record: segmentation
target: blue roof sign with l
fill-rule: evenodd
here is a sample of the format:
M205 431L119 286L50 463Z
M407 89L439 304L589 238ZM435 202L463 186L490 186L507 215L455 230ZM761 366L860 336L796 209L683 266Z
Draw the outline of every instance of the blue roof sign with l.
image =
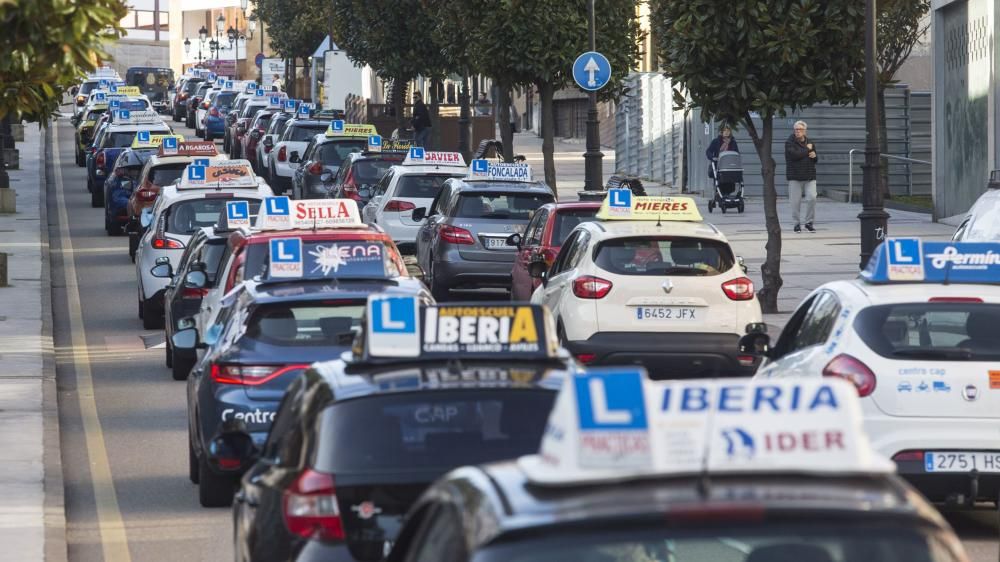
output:
M893 283L904 282L987 284L1000 284L1000 242L942 242L922 241L916 238L889 238L876 248L865 270L861 272L861 278L870 283Z
M150 131L144 131L138 131L136 135L137 141L142 144L146 144L150 143L151 136Z
M419 314L419 301L413 296L397 297L373 297L368 300L368 353L373 356L384 357L416 357L420 355L420 338L418 322Z
M269 240L270 259L269 264L269 278L298 278L303 276L302 240L298 238L278 238Z
M243 200L236 200L226 202L227 224L229 228L246 227L250 227L249 201Z
M572 67L573 77L578 86L587 91L597 91L604 87L611 79L612 71L610 63L604 55L595 51L590 51L582 54L576 59Z

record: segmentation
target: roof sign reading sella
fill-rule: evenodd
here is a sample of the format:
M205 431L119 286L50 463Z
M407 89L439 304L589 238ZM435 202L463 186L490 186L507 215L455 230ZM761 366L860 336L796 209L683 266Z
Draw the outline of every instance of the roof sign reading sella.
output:
M292 200L286 196L267 197L264 201L255 226L256 230L274 230L330 228L366 228L360 217L356 201L349 199Z
M758 381L746 380L725 380L650 381L641 368L596 369L576 376L561 388L539 454L518 459L521 467L534 483L555 486L646 477L724 473L810 473L835 475L888 473L894 470L893 463L874 452L865 433L856 389L844 380L833 378Z
M861 277L867 282L875 284L890 283L941 283L1000 284L1000 243L986 242L925 242L917 238L889 238L877 247Z

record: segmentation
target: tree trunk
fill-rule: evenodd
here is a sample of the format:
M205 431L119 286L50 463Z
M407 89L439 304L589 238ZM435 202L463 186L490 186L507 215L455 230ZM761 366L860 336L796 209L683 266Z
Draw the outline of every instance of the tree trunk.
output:
M431 82L431 104L429 109L433 123L439 123L439 115L441 80L435 77ZM440 141L441 127L434 127L431 129L430 148L438 149L441 145Z
M763 180L764 210L767 238L765 247L766 255L761 271L763 286L757 294L764 313L778 313L778 293L783 284L780 272L780 264L782 245L781 231L777 205L777 194L775 184L775 162L772 155L773 141L773 115L762 115L763 130L758 132L749 115L744 120L757 151L761 164L761 175Z
M500 81L496 81L498 88L498 111L497 116L502 146L504 162L513 162L513 132L510 125L510 104L511 96L509 86L505 83Z
M885 91L885 86L880 83L877 89L877 96L880 114L880 154L884 155L889 153L888 144ZM885 199L891 199L891 195L889 181L889 159L884 158L880 158L880 189Z
M407 79L401 77L393 78L393 97L392 101L394 114L396 121L396 127L401 130L406 128L406 121L404 113L406 87Z
M537 85L539 90L541 107L541 124L542 148L544 163L544 173L546 184L557 194L556 175L554 160L554 86L548 82L539 82Z
M13 148L13 142L10 136L11 127L10 126L10 115L8 112L0 122L0 189L6 189L10 187L10 180L6 168L4 150L9 142Z
M458 145L457 149L468 163L471 159L472 154L470 146L471 133L470 128L471 117L469 89L469 78L467 70L463 75L461 88L459 94L459 103L460 109L459 124Z

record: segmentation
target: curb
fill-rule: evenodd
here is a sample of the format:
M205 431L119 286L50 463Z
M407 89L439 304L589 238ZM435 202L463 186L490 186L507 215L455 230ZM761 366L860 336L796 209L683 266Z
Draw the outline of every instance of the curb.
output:
M51 182L50 155L53 149L51 126L58 126L57 121L50 121L45 128L41 148L40 185L40 240L43 248L41 272L42 336L48 343L42 346L42 388L44 492L44 556L46 561L63 562L68 560L68 549L66 533L65 493L61 452L61 443L53 327L52 292L49 245L49 227L47 203L48 189Z

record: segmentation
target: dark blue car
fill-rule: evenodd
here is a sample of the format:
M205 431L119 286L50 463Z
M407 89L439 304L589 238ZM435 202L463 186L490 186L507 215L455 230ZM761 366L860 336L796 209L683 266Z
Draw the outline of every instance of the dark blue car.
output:
M116 236L122 233L128 219L127 210L127 204L145 164L149 157L157 153L157 148L146 148L138 149L128 148L121 151L104 184L105 230L109 236Z

